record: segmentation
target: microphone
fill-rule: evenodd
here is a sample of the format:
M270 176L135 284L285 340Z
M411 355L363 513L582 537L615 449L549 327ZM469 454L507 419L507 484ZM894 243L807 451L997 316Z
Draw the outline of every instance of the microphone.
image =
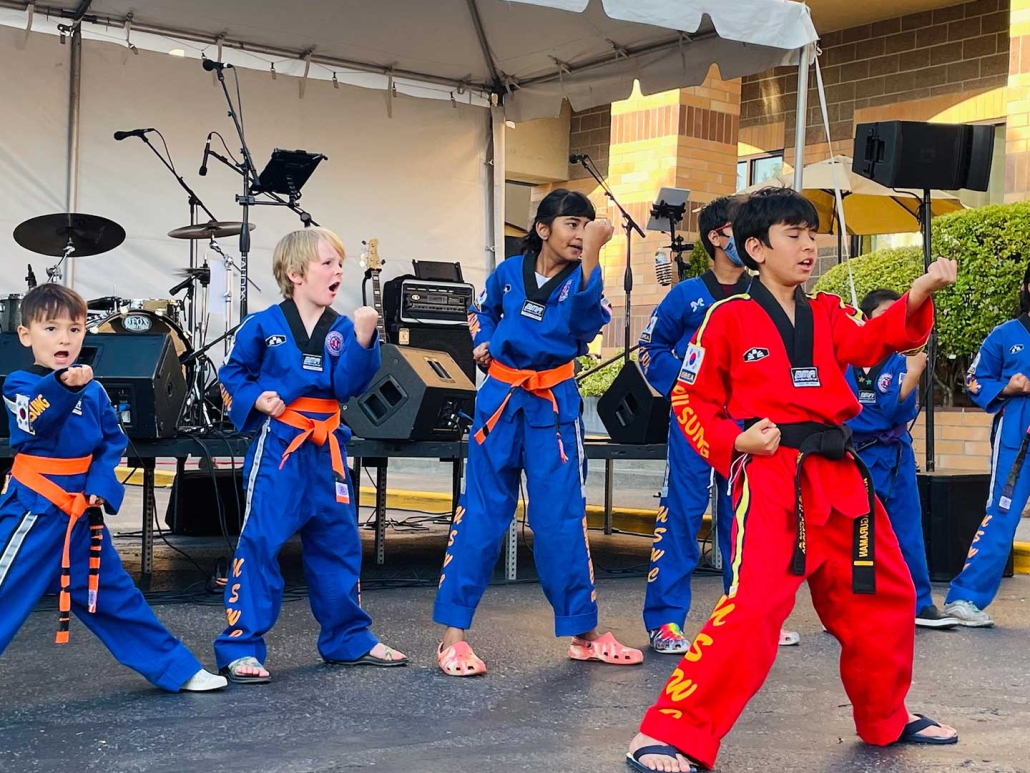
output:
M199 176L206 176L207 172L207 165L210 149L212 133L208 133L207 139L203 156L202 163L199 170Z
M655 251L655 272L657 280L660 286L666 287L672 285L672 265L668 254L662 249Z
M146 128L144 129L137 129L125 131L116 131L113 136L114 140L121 141L129 137L138 137L142 138L147 133L155 131L155 128Z
M590 160L589 154L571 154L568 159L570 164L574 164L581 163L585 160Z
M216 70L220 71L226 68L233 68L231 64L219 62L205 57L202 61L203 70L208 71L212 71Z
M32 268L31 264L28 264L28 272L25 278L27 283L28 289L34 289L37 285L37 281Z

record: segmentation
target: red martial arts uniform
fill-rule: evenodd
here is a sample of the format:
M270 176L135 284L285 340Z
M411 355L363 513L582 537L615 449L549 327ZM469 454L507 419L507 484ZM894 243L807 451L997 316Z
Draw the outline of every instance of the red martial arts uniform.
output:
M819 294L809 299L797 288L795 326L769 291L756 279L749 292L714 304L688 350L671 401L680 426L697 451L731 482L735 512L731 585L640 726L641 732L672 745L707 767L713 766L721 741L765 679L776 657L779 630L792 609L800 583L807 578L815 607L824 625L841 643L840 677L850 698L858 733L869 744L884 745L898 740L909 717L903 700L910 686L914 638L914 586L888 519L858 464L844 423L861 409L844 377L846 365L872 366L894 351L913 348L925 342L934 321L931 301L907 317L907 294L881 316L868 322L834 295ZM782 431L780 448L770 457L743 456L733 449L741 420L746 424L769 417Z

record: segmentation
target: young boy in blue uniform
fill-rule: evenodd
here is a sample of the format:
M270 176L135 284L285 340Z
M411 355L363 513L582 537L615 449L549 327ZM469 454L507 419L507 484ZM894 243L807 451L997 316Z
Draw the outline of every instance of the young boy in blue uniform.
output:
M995 415L992 427L991 488L984 518L974 538L963 570L951 583L944 611L967 627L991 627L995 622L985 610L996 596L1022 513L1030 496L1030 474L1025 463L1030 436L1030 317L1030 267L1024 276L1020 294L1021 315L1000 325L987 336L966 377L966 388L971 397L983 410Z
M623 646L611 635L596 632L598 614L586 527L584 490L586 467L580 420L581 400L574 378L574 363L612 316L603 294L603 276L598 264L600 248L612 237L612 226L606 221L596 221L593 207L584 195L558 188L541 200L523 255L508 258L491 274L469 317L476 361L490 373L477 395L475 420L469 442L466 486L451 530L432 619L447 627L437 651L438 666L450 676L471 676L487 670L464 638L499 555L502 538L514 514L522 471L526 474L529 502L528 521L535 534L534 556L544 593L555 612L555 636L573 636L569 657L622 665L642 663L642 652Z
M359 307L352 321L330 309L342 280L343 245L332 231L311 227L284 236L273 253L273 271L285 301L246 318L237 331L232 350L219 372L224 402L233 423L240 431L257 433L247 452L243 472L247 485L246 508L238 544L227 579L225 601L228 626L215 643L216 660L222 673L235 683L267 683L265 634L273 627L281 606L283 585L277 558L282 545L300 531L311 607L321 627L317 650L326 662L345 665L400 666L408 663L404 655L380 643L370 630L371 619L360 605L359 584L362 547L345 459L345 444L352 434L340 421L339 404L365 391L380 365L376 310Z
M846 422L853 432L853 441L862 460L870 470L876 494L887 512L913 580L916 593L915 624L920 627L943 629L955 627L959 621L941 614L933 602L922 530L922 512L917 483L915 458L908 426L918 415L919 407L916 399L920 378L926 365L926 354L922 351L906 356L895 352L871 368L847 367L846 380L862 407L858 416ZM860 310L868 320L886 312L901 295L890 290L878 289L867 294L860 303Z
M723 560L724 591L729 589L733 514L726 481L693 449L673 417L669 430L667 467L656 521L643 616L652 649L663 654L684 654L691 645L681 630L691 605L691 578L700 557L697 536L710 501L709 491L714 484L717 492L717 540ZM701 241L713 265L706 274L677 283L655 310L640 339L640 365L651 386L669 398L682 366L684 353L711 306L721 299L746 292L751 282L733 240L732 222L741 201L735 196L715 198L699 212L698 225ZM781 631L780 645L795 645L801 640L796 632Z
M20 342L33 350L34 366L9 374L3 386L12 447L16 452L10 478L0 503L0 648L1 654L41 597L48 591L59 591L58 645L68 642L71 610L96 634L118 660L166 691L207 691L225 687L226 679L207 672L196 658L158 620L120 562L103 521L102 507L112 514L118 511L125 491L114 472L127 443L110 400L88 365L76 365L85 334L86 304L77 293L60 285L48 284L33 289L23 298Z

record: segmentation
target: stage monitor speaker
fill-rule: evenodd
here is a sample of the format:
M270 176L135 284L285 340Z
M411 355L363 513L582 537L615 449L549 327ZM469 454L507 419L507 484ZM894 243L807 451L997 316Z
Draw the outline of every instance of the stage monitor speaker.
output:
M167 334L105 333L85 336L78 362L92 366L96 380L105 388L120 419L123 429L130 438L149 439L175 436L187 391L184 374L171 339ZM0 334L0 388L7 374L33 365L32 351L21 345L16 334ZM9 436L8 422L1 422L0 427L3 436Z
M246 495L242 470L217 469L185 470L176 474L166 512L165 522L174 534L194 536L223 536L219 512L220 501L225 521L225 534L232 536L240 533L246 502Z
M859 124L856 128L853 152L853 172L891 188L949 190L966 189L984 191L988 190L996 127L989 125L948 124L902 121L888 121L875 123Z
M949 582L960 573L966 561L972 541L983 520L990 487L990 475L986 473L937 471L918 473L918 486L922 509L923 532L931 581ZM1013 573L1013 555L1010 554L1003 576L1010 577Z
M623 367L610 386L597 402L597 413L612 440L619 443L640 444L658 444L667 442L670 416L670 402L648 383L638 363L631 361Z
M349 401L343 407L342 417L357 437L368 439L411 440L456 440L462 437L464 424L470 423L460 416L472 416L476 388L448 354L433 350L384 344L382 348L382 366L373 378L369 390L364 394Z
M477 367L473 358L472 338L467 326L447 326L413 325L398 323L390 326L389 339L392 343L446 353L455 361L469 381L474 385L477 378Z

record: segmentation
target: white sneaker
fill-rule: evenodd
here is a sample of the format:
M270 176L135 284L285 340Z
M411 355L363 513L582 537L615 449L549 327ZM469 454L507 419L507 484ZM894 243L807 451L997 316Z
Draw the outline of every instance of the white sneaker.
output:
M228 682L225 677L210 673L205 669L201 669L179 688L182 691L195 692L203 692L217 690L227 687Z
M944 611L946 616L956 619L960 626L975 628L993 627L994 622L990 615L969 601L961 600L945 604Z

